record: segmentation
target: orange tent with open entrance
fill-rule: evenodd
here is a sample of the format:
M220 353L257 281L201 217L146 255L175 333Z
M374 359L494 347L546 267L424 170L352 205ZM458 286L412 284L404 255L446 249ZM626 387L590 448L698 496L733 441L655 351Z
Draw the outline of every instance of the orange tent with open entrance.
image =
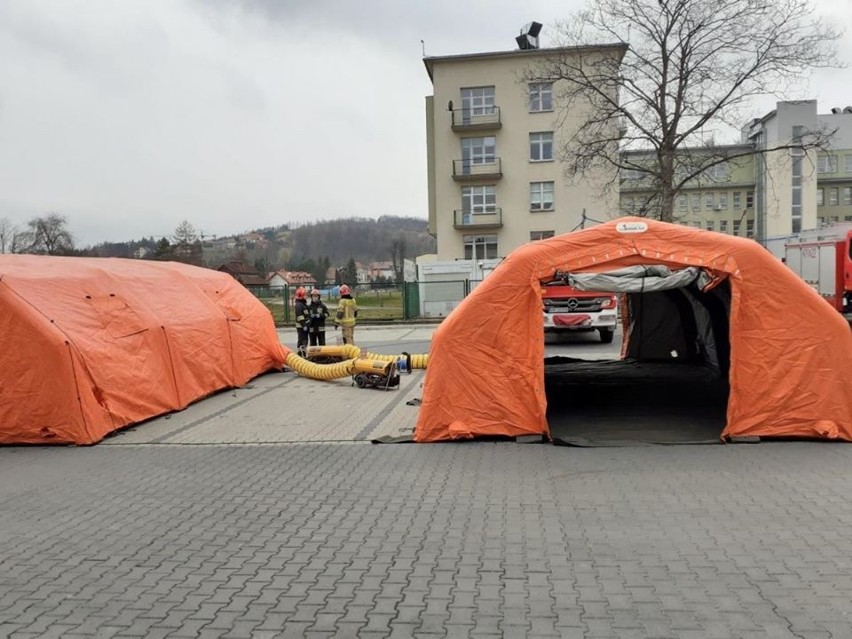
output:
M489 436L552 436L547 417L548 400L545 385L541 284L562 275L580 280L598 273L593 289L623 292L629 310L622 355L635 361L659 360L686 353L677 363L714 367L727 382L726 409L717 437L801 437L852 440L852 332L844 319L811 288L755 241L641 218L624 218L597 226L525 245L508 256L445 320L433 336L420 411L414 434L415 441L426 442ZM669 273L667 281L688 278L659 292L645 286L659 270Z
M178 263L119 259L2 255L0 259L0 444L35 443L92 444L124 426L179 409L218 390L241 386L257 375L282 366L287 351L280 345L270 312L231 275Z

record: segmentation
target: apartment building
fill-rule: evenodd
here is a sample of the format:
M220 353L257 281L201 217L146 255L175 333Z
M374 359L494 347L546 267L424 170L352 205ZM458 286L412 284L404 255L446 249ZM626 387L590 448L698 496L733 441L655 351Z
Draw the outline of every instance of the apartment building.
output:
M775 110L750 122L742 129L741 144L684 149L684 153L694 157L711 153L716 157L728 155L733 158L716 165L685 187L674 200L673 221L686 225L765 241L840 221L852 221L852 107L834 108L830 114L818 114L816 100L778 102ZM621 177L620 209L623 214L648 214L646 207L651 192L640 171L624 171ZM821 129L832 133L829 146L823 150L804 151L790 148L754 155L742 155L782 146L793 146L806 132ZM640 163L647 152L631 151L626 154L632 161Z
M580 109L566 114L558 105L559 82L523 82L523 72L541 62L544 56L612 56L620 60L626 50L626 44L587 47L519 50L423 58L433 86L433 95L426 97L427 154L430 232L437 238L437 260L467 260L500 259L527 242L571 231L579 226L584 213L594 219L608 219L618 215L618 185L605 186L604 176L568 181L558 157L559 141L583 120Z

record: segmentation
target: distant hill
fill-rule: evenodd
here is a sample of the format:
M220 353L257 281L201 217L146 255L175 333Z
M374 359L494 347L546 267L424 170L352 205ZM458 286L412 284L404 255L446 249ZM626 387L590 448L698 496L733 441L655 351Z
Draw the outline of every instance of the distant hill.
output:
M135 257L149 259L171 259L200 264L215 268L228 261L238 259L255 265L262 272L284 269L313 271L309 263L343 267L351 259L366 264L378 261L391 261L395 249L404 246L404 257L409 258L436 251L436 240L428 234L426 219L400 216L383 216L377 219L347 218L294 225L289 224L252 230L240 234L194 242L192 248L176 245L173 238L156 241L152 238L125 242L110 242L77 251L77 254L106 257Z

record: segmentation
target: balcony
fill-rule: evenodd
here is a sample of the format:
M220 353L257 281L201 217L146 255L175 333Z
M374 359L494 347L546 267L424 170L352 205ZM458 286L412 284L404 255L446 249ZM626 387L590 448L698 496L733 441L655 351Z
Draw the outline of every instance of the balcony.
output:
M502 178L502 171L501 160L498 156L488 158L461 159L453 161L453 179L457 181L488 180L497 180Z
M499 107L494 106L490 107L482 107L474 109L457 109L452 111L452 130L458 132L464 132L501 129L502 125L500 111Z
M502 219L502 208L495 208L489 211L481 213L464 210L454 210L454 228L467 230L474 229L498 229L503 226Z

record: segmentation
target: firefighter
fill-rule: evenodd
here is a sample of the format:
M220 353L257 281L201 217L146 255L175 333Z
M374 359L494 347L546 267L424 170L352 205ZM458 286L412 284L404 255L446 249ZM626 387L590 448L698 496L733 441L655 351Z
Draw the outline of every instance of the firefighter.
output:
M325 332L325 325L329 312L327 306L322 302L320 291L315 288L311 290L311 298L308 307L310 322L310 345L315 346L322 346L326 345Z
M354 329L358 313L356 301L352 297L350 293L350 289L348 285L344 284L340 288L340 294L341 298L338 304L336 318L334 324L335 330L341 325L344 344L354 344Z
M295 321L297 333L297 351L299 355L304 356L308 345L310 322L309 312L306 297L306 288L300 285L295 292Z

